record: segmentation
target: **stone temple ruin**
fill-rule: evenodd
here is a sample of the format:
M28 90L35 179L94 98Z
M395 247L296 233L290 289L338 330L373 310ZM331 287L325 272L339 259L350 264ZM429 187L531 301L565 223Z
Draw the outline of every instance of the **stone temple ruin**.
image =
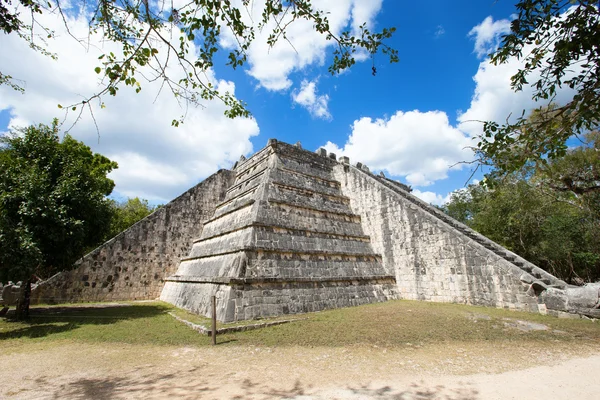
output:
M303 150L299 144L291 145L271 139L265 147L248 159L242 158L231 170L221 170L81 259L76 269L58 274L37 286L31 300L44 303L160 299L199 314L210 315L210 296L217 295L217 318L224 322L322 310L397 299L407 299L472 304L560 315L600 316L598 286L572 287L458 222L412 195L408 187L384 176L371 174L365 165L352 166L346 157L337 158L320 148L316 153Z

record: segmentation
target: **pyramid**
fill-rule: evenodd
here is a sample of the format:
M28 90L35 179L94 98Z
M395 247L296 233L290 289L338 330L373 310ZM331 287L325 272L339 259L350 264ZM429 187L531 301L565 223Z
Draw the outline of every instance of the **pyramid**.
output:
M227 322L345 307L396 299L406 299L479 305L558 315L600 317L600 286L573 287L459 222L410 193L410 188L381 174L375 175L364 165L319 149L315 153L273 139L248 160L242 158L231 170L220 170L147 217L83 257L72 270L59 273L43 282L33 291L32 302L55 303L90 301L111 301L160 299L198 314L210 316L211 295L217 297L217 319Z
M396 278L383 267L381 255L374 252L369 238L362 230L360 216L352 212L349 198L341 194L341 183L333 178L333 169L338 163L335 159L323 157L295 146L271 140L269 145L235 167L235 181L227 191L225 199L216 206L213 217L206 221L200 237L194 240L189 256L182 260L175 274L167 277L160 299L198 314L209 315L210 297L215 294L217 300L217 319L227 322L365 304L397 298Z

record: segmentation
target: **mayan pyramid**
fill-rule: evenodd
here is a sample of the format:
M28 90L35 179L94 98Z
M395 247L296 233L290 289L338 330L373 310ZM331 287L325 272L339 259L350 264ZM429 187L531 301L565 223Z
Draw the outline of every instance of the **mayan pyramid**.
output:
M366 166L318 149L316 153L272 139L249 159L241 159L232 170L220 170L81 259L73 270L60 273L43 282L34 290L32 301L48 303L93 301L150 300L158 298L196 313L209 316L211 295L217 297L217 318L222 321L234 321L352 306L394 299L405 299L470 304L560 315L564 314L600 317L600 287L589 285L582 288L573 287L467 227L411 194L408 187L381 174L372 174Z
M333 178L333 168L338 162L287 144L274 142L235 167L235 181L227 191L224 201L216 206L214 216L204 223L202 235L194 241L189 256L183 259L176 273L167 278L160 299L199 314L209 315L210 296L217 295L217 319L224 321L249 319L364 304L397 298L395 276L384 269L381 256L373 251L369 236L365 235L360 224L361 217L351 211L349 198L341 194L340 183Z

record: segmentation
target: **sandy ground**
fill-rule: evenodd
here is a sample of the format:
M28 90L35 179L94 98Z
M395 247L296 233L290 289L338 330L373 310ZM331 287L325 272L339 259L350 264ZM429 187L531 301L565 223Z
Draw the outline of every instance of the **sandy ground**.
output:
M600 395L600 380L596 377L600 366L600 350L591 345L569 346L560 343L553 349L526 342L519 344L502 345L470 344L468 348L456 343L424 347L407 344L402 350L372 347L326 348L286 347L282 348L248 347L231 345L205 348L187 348L115 345L39 344L35 347L3 349L0 359L0 397L23 399L160 399L164 398L207 399L500 399L598 399Z

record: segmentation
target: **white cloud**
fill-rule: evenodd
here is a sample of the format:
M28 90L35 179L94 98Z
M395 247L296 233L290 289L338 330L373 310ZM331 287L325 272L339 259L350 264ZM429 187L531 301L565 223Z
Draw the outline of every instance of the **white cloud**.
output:
M476 136L482 134L483 121L495 121L499 123L504 123L510 115L510 120L514 122L515 118L521 116L524 109L526 113L535 108L547 104L548 100L536 102L532 99L534 91L531 86L525 85L521 91L515 92L511 87L511 77L524 67L524 62L511 57L506 63L497 65L490 64L489 59L483 60L480 64L477 72L473 78L476 84L469 109L458 116L459 128L472 136ZM487 17L481 24L472 29L476 36L475 51L479 53L479 47L486 48L491 51L498 36L504 30L503 25L509 24L508 20L493 22L491 17ZM558 89L553 102L561 104L569 100L575 92L564 85ZM539 71L534 71L528 77L529 83L535 83L540 77ZM577 73L579 67L574 67L566 74L567 78ZM522 53L525 55L530 53L534 46L525 46Z
M321 65L325 62L326 48L335 44L331 41L327 41L326 36L315 31L313 22L299 19L287 27L286 36L287 40L281 38L271 49L267 43L267 39L277 25L273 19L261 30L256 32L256 37L248 51L248 74L258 80L259 86L275 91L285 90L292 86L292 81L288 78L292 72L300 70L312 65ZM338 36L347 28L356 33L362 23L366 22L368 27L372 26L375 17L381 8L382 0L338 0L334 1L322 0L314 0L312 3L315 9L323 11L329 22L331 32ZM242 9L242 18L247 25L254 25L260 21L265 2L259 0L251 2L248 7L243 7L241 0L237 0L232 3ZM235 48L237 43L230 30L224 29L220 43L229 48ZM285 25L291 18L289 12L284 18L280 25ZM367 59L363 53L357 53L356 60Z
M468 36L475 38L475 48L474 50L478 57L483 58L496 49L499 45L501 36L509 32L510 32L510 20L504 19L495 22L492 17L488 16L482 23L476 26L469 32Z
M421 191L417 189L413 189L412 194L416 196L422 200L428 203L440 206L446 203L450 200L451 192L445 196L429 191Z
M318 95L316 92L316 81L303 80L299 91L295 89L292 93L292 101L307 109L311 115L316 118L327 119L331 119L331 115L328 109L329 95Z
M510 79L523 65L522 61L512 58L506 63L495 66L489 63L489 59L481 61L477 72L473 78L476 85L468 110L458 116L456 127L451 125L445 113L438 111L423 112L417 111L404 112L398 111L390 119L378 119L364 118L354 121L351 133L343 147L330 142L324 146L328 151L349 156L352 162L359 161L366 164L373 170L387 170L391 175L404 177L411 186L427 186L438 180L446 178L451 165L461 161L472 161L473 155L469 147L476 144L472 139L482 133L483 121L495 121L503 124L510 114L514 118L521 115L523 110L528 111L543 104L532 101L533 89L526 85L521 92L513 92ZM501 34L508 32L510 25L509 20L495 21L489 17L472 29L469 35L475 38L475 51L480 57L496 48ZM436 204L444 203L448 198L432 192L422 192L416 189L414 193L426 201ZM553 101L560 104L570 99L575 92L571 89L563 87L557 89L557 94ZM539 73L533 73L528 78L529 82L536 82L539 78ZM566 76L579 72L577 68L572 68ZM522 54L529 54L531 47L525 47ZM454 169L461 169L465 164L459 164Z
M176 100L167 89L157 98L158 84L142 84L142 91L136 95L133 89L122 87L116 97L105 96L106 109L94 108L94 114L100 130L99 139L90 113L85 113L71 132L72 136L119 163L119 169L111 174L116 183L116 192L130 196L142 196L154 201L168 201L218 169L232 164L240 155L252 152L252 146L248 138L260 132L255 119L228 119L223 114L225 107L219 100L207 101L204 108L181 109ZM99 65L98 54L109 51L118 52L119 48L95 35L90 36L91 45L88 51L66 33L60 20L51 15L44 14L39 17L45 25L56 31L57 38L49 41L50 50L60 55L57 62L33 51L15 35L0 35L0 63L3 72L26 82L26 94L21 94L4 86L0 88L0 110L8 110L11 116L10 126L21 126L33 123L51 123L53 118L64 116L56 105L74 103L98 90L99 76L93 70ZM82 16L69 22L71 30L77 37L87 37L87 19ZM206 78L221 89L234 92L234 83L217 79L210 70ZM185 123L178 128L171 127L171 120L187 112ZM71 112L63 127L68 128L76 114Z
M463 164L453 165L458 162L468 160L473 156L465 147L472 145L471 140L460 131L450 125L446 113L438 111L422 112L417 110L408 112L397 111L390 119L378 119L364 118L354 121L351 133L345 145L341 148L334 143L328 142L324 147L329 151L350 157L352 162L360 162L367 165L373 170L386 170L391 175L404 177L409 184L415 186L429 186L436 180L445 179L450 168L461 169Z

